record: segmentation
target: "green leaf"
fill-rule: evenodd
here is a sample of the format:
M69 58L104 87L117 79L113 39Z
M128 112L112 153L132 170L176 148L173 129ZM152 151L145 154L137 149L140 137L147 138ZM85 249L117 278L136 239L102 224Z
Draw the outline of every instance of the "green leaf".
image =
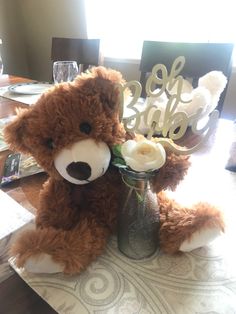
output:
M142 203L144 200L142 196L136 191L135 190L137 198L139 203Z
M112 151L115 156L120 157L122 158L121 149L121 144L117 144L112 147Z
M114 158L114 159L112 163L114 165L118 167L127 167L125 162L124 159L118 157Z
M120 164L116 164L112 163L113 165L119 168L126 168L128 166Z

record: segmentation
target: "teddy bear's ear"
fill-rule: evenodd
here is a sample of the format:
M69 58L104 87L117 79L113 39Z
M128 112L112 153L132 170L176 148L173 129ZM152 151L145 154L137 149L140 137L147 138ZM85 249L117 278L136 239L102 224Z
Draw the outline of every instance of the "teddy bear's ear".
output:
M103 87L100 92L100 100L102 104L104 109L109 112L112 113L118 110L119 106L120 96L118 86L115 86L103 81L102 84L104 84Z
M24 153L29 153L30 149L25 140L30 132L28 128L29 123L28 122L32 109L20 109L18 112L16 117L12 122L8 123L4 129L4 138L5 140L8 144L10 149L14 151L18 151Z
M104 66L99 66L91 69L90 73L84 73L80 76L77 77L75 81L75 85L83 90L86 90L86 95L92 94L98 96L101 104L106 111L106 112L111 114L118 110L120 98L120 93L118 85L120 83L124 83L125 81L123 78L121 73L115 70L103 67Z
M115 70L111 69L107 69L103 67L100 66L93 69L93 73L95 77L96 84L99 89L100 99L104 109L108 110L112 112L117 111L119 106L120 97L120 93L118 85L120 83L124 83L124 80L121 73Z

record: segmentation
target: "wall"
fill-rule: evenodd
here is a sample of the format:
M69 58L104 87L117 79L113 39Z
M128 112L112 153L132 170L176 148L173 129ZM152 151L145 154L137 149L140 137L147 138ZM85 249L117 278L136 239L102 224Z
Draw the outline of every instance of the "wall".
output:
M139 80L140 76L139 67L139 62L137 59L135 62L132 60L123 61L121 60L115 60L107 59L105 58L104 62L104 66L120 71L123 75L127 81L135 80Z
M26 39L25 41L30 74L31 78L43 81L47 81L51 79L51 75L52 64L50 59L51 49L51 43L52 37L77 37L86 38L85 18L83 0L18 0L19 8L22 21L22 26Z
M4 65L4 73L9 73L21 76L28 77L29 73L25 46L25 42L24 33L21 26L21 18L19 14L18 6L18 2L14 0L0 0L0 38L2 39L3 43L0 48L3 61Z

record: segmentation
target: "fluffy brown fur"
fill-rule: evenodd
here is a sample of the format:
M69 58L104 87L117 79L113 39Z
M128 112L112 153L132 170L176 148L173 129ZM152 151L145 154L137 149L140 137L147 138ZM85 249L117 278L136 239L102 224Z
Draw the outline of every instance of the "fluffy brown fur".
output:
M63 266L65 273L78 273L102 253L110 234L116 230L117 215L122 184L118 170L111 165L103 176L85 185L75 185L65 180L57 171L54 165L54 158L64 147L70 147L73 143L84 139L91 138L98 142L103 141L111 148L115 144L121 143L133 135L127 134L119 120L119 91L116 83L124 82L119 72L101 67L93 68L92 73L80 76L72 83L64 83L54 87L43 95L35 105L19 113L18 117L5 128L5 138L12 149L33 155L37 161L49 175L49 179L44 185L40 197L40 205L37 212L36 221L36 230L26 231L17 239L12 248L12 254L17 255L17 266L23 266L29 257L45 253L51 255L53 260ZM193 208L184 208L169 199L161 191L168 188L174 189L184 177L190 164L187 156L179 156L167 151L167 162L160 170L152 182L153 189L158 193L161 221L160 232L160 241L162 249L169 253L177 253L181 243L186 239L190 238L194 231L200 230L208 225L216 225L224 228L223 221L218 210L206 204L200 204ZM93 126L91 131L88 135L81 131L80 124L86 122Z
M163 191L158 194L158 198L160 209L160 218L161 222L160 233L160 244L164 252L171 254L176 253L184 240L190 239L193 233L204 228L218 226L223 232L225 227L222 213L215 207L209 204L205 203L199 203L195 205L191 208L183 207L178 204L173 200L168 199Z

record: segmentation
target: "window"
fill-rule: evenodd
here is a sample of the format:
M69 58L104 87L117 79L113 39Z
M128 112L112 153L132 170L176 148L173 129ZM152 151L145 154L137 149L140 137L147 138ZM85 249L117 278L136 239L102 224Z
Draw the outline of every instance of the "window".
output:
M98 38L102 39L103 51L105 57L115 58L136 59L140 59L143 40L175 41L192 42L236 42L236 35L233 24L235 12L233 7L234 1L230 0L219 1L213 0L202 0L198 1L188 0L164 0L166 1L150 0L141 1L133 0L84 0L85 4L87 24L88 38Z

